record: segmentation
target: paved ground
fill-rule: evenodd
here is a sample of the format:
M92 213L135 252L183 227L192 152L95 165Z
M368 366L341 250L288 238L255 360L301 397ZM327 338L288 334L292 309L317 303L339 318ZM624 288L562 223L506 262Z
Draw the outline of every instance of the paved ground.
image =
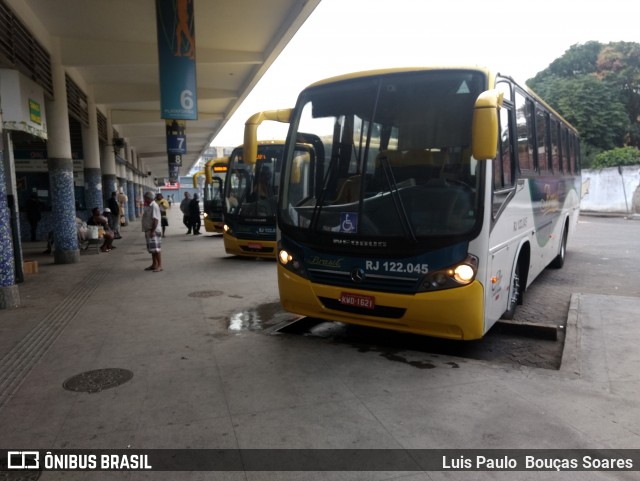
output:
M41 269L20 286L22 308L0 311L0 449L154 448L387 448L401 449L466 448L637 448L640 444L640 357L637 346L640 341L638 274L631 269L619 271L637 259L635 249L624 247L622 237L637 239L640 223L614 219L584 218L579 227L584 237L593 237L593 246L571 245L565 269L546 273L558 286L577 293L569 301L563 294L545 303L555 320L567 326L562 366L557 370L429 352L402 345L383 350L375 343L349 343L324 336L277 333L273 329L295 318L278 309L274 262L226 257L219 237L185 236L175 208L164 244L164 273L145 272L149 259L138 223L126 228L116 250L105 254L83 254L79 264L57 266L50 257L35 255ZM148 479L323 480L557 479L554 473L336 472L293 473L248 471L228 473L199 472L167 473L42 473L40 480ZM129 370L134 377L121 385L90 394L63 389L63 383L75 375L107 367ZM637 472L568 472L562 479L637 479ZM598 253L597 241L624 259ZM527 300L552 287L531 287ZM603 285L586 288L589 277ZM29 251L38 252L42 245L27 246ZM542 311L533 320L547 319Z

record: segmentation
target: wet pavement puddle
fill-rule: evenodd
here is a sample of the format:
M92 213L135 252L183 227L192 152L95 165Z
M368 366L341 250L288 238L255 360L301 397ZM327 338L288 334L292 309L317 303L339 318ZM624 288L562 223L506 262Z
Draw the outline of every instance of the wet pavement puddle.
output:
M285 311L277 301L260 305L254 308L235 312L226 318L227 330L236 333L251 331L274 335L289 335L311 337L330 342L347 345L362 353L376 353L390 361L404 363L418 369L432 369L439 366L456 369L469 359L514 365L558 370L560 366L564 344L564 331L560 329L542 329L530 324L498 323L480 340L468 341L457 341L347 324L300 316ZM440 355L457 357L458 361L444 361L438 359Z

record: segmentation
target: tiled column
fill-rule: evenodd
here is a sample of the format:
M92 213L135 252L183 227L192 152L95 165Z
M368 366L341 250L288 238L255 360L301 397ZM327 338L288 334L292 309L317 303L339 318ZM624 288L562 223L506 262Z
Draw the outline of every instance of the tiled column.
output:
M90 211L95 207L99 207L102 213L103 207L103 189L102 191L103 180L100 168L89 168L85 167L84 171L85 187L85 198L87 210Z
M136 206L136 196L135 187L134 183L132 179L132 172L129 171L127 174L127 180L128 192L127 194L129 199L128 206L128 219L130 223L136 220L135 210Z
M13 308L19 306L19 291L18 287L15 283L14 254L10 214L8 203L5 170L3 156L2 127L1 117L0 119L0 309Z
M112 130L111 113L109 110L106 115L108 138L107 144L102 146L102 154L100 157L100 165L102 177L103 198L103 202L107 202L106 201L113 191L118 192L118 183L117 183L115 154L112 142Z

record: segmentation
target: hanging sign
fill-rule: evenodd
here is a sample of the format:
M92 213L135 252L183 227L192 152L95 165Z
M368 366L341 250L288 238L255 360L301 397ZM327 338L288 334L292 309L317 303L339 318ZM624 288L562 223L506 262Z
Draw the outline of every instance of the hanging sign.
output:
M170 154L176 154L183 155L187 153L186 140L186 121L182 120L166 120L166 130L167 152Z
M161 118L170 119L197 120L196 72L195 55L195 33L193 0L156 0L157 36L159 63L161 106Z

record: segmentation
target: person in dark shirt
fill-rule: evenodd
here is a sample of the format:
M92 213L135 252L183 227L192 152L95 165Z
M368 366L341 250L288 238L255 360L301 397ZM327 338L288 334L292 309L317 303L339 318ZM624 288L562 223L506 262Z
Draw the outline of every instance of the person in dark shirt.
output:
M32 193L30 197L26 202L25 208L27 219L30 225L31 241L34 242L37 240L37 229L38 223L41 219L42 204L38 197L37 193Z
M197 193L194 193L193 198L189 204L189 210L190 224L193 230L193 235L200 235L199 231L201 226L200 213L199 201L199 197Z

